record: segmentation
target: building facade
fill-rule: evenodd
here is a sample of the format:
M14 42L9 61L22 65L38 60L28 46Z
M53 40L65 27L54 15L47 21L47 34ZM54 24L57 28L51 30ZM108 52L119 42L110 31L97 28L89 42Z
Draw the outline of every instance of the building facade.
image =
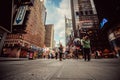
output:
M14 1L14 0L3 1L1 0L0 3L0 12L1 10L0 17L0 56L1 56L3 44L4 44L4 41L6 37L7 33L13 32L12 31L12 27L13 13L13 7L14 3L13 5Z
M14 1L14 5L13 18L13 24L12 33L9 33L6 38L3 49L3 56L14 57L27 57L28 53L30 53L37 54L40 49L44 46L45 29L44 22L45 19L42 18L46 15L41 14L46 12L45 11L45 9L44 11L42 6L43 4L44 3L39 0L20 0L18 1Z
M66 42L66 46L70 44L69 43L71 42L71 34L73 30L72 27L72 19L66 18L65 16L65 34Z
M45 35L45 43L46 47L50 48L51 49L55 48L54 47L54 25L52 24L49 24L45 25L46 32Z
M100 32L102 35L101 34L101 39L103 39L103 47L107 48L111 51L115 52L115 53L119 54L120 57L120 15L119 17L120 11L120 7L119 9L120 5L120 1L118 0L110 0L108 5L108 1L102 0L98 1L100 0L94 0L94 1L97 11L100 22L100 24L102 23L102 26L101 24L100 27Z

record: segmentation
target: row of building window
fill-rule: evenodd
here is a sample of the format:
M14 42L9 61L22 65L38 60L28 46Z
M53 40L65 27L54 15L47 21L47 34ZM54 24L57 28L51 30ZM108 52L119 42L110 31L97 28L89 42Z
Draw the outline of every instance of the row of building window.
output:
M91 10L89 11L84 11L76 12L76 16L89 15L93 15L93 11Z
M81 0L80 3L90 3L90 1L88 0Z

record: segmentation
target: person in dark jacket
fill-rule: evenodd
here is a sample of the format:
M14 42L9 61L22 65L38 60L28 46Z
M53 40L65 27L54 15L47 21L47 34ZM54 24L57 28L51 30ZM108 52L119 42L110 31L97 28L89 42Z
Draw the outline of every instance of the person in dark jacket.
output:
M63 48L62 44L60 44L59 51L59 60L62 61L62 60Z

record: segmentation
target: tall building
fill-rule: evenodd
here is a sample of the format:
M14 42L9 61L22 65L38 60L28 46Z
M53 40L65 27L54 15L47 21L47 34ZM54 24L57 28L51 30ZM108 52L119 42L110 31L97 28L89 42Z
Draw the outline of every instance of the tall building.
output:
M45 25L46 32L45 35L45 43L46 47L50 48L51 49L55 48L54 47L54 25L52 24L49 24Z
M54 39L54 47L52 48L56 47L56 41Z
M6 38L3 49L3 56L16 57L27 57L27 54L30 52L34 53L38 53L38 50L44 46L45 29L44 23L45 19L43 19L43 17L45 18L43 14L41 13L46 13L44 9L43 11L43 0L42 2L39 0L22 0L16 1L16 0L14 1L14 5L13 10L14 8L13 15L13 22L12 33L9 33Z
M97 42L96 39L98 31L98 19L96 10L94 4L93 0L71 0L71 5L72 19L74 34L75 39L76 37L81 38L85 35L88 34L90 36L92 44L95 48L96 44L93 43L96 42Z
M39 0L43 3L41 5L42 9L41 7L42 13L42 24L43 22L45 26L46 20L47 12L44 4L44 0Z
M71 39L70 40L72 29L73 31L72 26L72 19L66 18L65 16L65 32L66 42L66 46L70 44L69 43Z

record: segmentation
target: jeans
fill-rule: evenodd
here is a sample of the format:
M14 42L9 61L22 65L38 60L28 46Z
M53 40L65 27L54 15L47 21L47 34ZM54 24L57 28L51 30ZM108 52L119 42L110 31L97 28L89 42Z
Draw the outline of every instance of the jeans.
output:
M86 58L89 62L91 58L90 53L90 48L83 48L84 54L84 59L86 62Z

